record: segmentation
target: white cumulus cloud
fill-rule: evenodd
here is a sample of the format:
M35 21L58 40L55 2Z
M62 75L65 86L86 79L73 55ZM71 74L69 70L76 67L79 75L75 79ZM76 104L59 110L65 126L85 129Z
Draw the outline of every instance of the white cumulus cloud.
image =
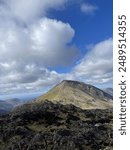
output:
M90 52L85 55L83 59L80 60L79 64L73 67L71 72L65 73L58 73L54 70L49 70L48 68L71 65L74 61L78 54L78 51L76 47L73 43L73 38L75 35L75 31L69 23L65 23L61 21L54 19L47 18L47 12L51 9L59 9L69 0L7 0L1 0L0 3L0 94L20 93L30 91L38 91L41 89L50 87L54 85L64 79L79 80L85 81L87 83L106 83L112 81L112 39L108 39L96 44L91 47ZM91 14L98 9L94 6L86 4L82 4L81 7L81 11L87 14Z
M69 23L65 23L61 21L55 19L51 19L47 18L47 12L51 9L58 9L65 5L66 0L26 0L28 1L22 0L6 0L8 1L1 0L0 3L0 94L4 94L14 92L25 92L28 90L40 89L40 87L46 87L51 85L55 83L61 79L60 75L56 72L52 70L51 72L48 68L50 67L52 68L58 66L63 66L70 65L74 61L77 54L77 48L72 42L75 32L73 28L71 27Z
M112 82L113 70L113 42L111 38L106 40L105 40L98 43L92 46L89 52L85 55L83 59L81 59L79 64L74 67L72 75L73 74L75 77L76 78L80 78L78 79L88 82L86 83L97 84L95 83L99 84Z
M64 79L75 80L77 80L85 82L91 84L98 84L111 83L112 81L112 75L113 71L112 70L113 68L112 61L113 63L112 56L113 43L111 38L106 40L105 40L98 43L90 47L90 49L88 53L80 60L78 64L74 66L71 72L65 73L58 73L55 71L51 71L49 70L45 67L36 63L28 63L28 64L24 62L18 63L15 61L11 63L1 62L0 65L0 90L1 88L0 93L2 94L15 92L38 91L44 88L50 87L58 83Z
M57 9L63 5L64 5L67 0L6 0L2 0L0 6L1 9L0 10L1 14L0 12L1 17L6 18L14 19L15 20L19 21L23 23L29 23L35 21L40 17L42 17L46 15L48 10L51 9Z
M31 25L27 28L22 28L18 26L14 23L10 24L10 27L6 28L6 26L2 27L0 30L0 49L1 47L0 56L0 61L3 62L7 62L16 61L19 63L25 62L28 63L36 63L40 65L48 66L55 66L60 64L62 65L66 65L70 63L71 63L77 54L76 46L72 45L68 45L72 40L74 36L75 32L69 24L58 21L53 19L43 18L36 23Z

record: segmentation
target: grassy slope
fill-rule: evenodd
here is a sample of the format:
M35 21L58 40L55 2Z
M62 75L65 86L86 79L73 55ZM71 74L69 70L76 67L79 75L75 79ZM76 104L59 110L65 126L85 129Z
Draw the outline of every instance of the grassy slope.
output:
M112 102L108 102L105 98L104 100L100 99L98 98L100 97L92 96L93 92L92 95L90 92L90 94L83 90L81 89L83 88L74 88L71 86L66 85L62 84L60 85L59 85L54 88L44 95L40 96L41 97L37 98L37 102L41 102L47 99L52 101L55 102L59 102L63 104L72 104L80 107L84 109L88 108L86 109L99 108L104 109L112 107Z

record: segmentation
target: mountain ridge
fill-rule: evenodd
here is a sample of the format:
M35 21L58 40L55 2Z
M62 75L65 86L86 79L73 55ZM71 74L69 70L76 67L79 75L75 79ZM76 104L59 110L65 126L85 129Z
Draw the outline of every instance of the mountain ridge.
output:
M59 102L63 104L72 104L83 109L102 109L111 108L112 106L112 96L105 92L100 89L97 88L93 86L92 85L77 81L67 80L63 80L63 81L55 86L50 90L46 93L37 98L34 102L39 103L43 101L47 100L51 101L55 103Z

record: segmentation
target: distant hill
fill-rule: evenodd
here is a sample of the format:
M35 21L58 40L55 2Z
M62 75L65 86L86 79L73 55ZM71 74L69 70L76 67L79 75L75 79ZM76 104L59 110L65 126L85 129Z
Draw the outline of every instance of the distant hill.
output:
M6 102L7 101L1 100L0 101L0 115L8 113L13 107L13 105Z
M21 99L15 98L10 99L4 100L9 104L10 104L14 107L15 107L24 103L23 102Z
M11 98L13 99L0 100L0 115L7 114L8 113L16 107L23 104L27 103L29 101L25 101L24 99L24 101L20 99L16 98Z
M84 82L73 81L69 80L65 80L63 81L57 85L48 92L45 94L37 98L34 102L35 103L39 103L44 101L47 100L51 101L55 103L68 104L72 104L78 107L85 109L102 109L111 108L112 106L112 96L105 92L91 85L83 83Z
M103 90L103 91L111 95L112 97L113 95L113 88L106 88L104 89Z

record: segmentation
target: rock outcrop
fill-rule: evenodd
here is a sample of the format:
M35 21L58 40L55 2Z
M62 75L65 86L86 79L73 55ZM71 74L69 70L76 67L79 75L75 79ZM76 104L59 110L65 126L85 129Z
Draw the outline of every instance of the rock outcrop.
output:
M37 103L26 104L22 106L17 107L13 112L6 116L0 117L0 150L58 150L112 150L112 140L113 142L112 135L112 109L104 109L84 110L75 106L70 104L68 105L63 105L59 103L55 104L49 101L45 101L42 103Z

